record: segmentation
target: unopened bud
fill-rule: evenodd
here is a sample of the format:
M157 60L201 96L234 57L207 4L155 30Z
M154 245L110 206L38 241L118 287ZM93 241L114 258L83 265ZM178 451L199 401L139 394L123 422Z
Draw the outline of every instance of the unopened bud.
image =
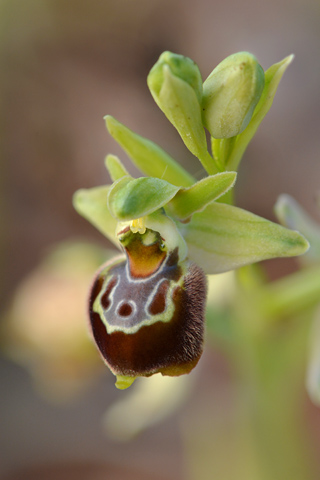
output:
M155 101L159 107L178 131L187 148L198 158L203 162L208 155L206 138L201 116L202 86L202 81L200 72L196 64L189 58L169 52L164 52L151 70L148 76L147 82L152 95Z
M264 86L264 71L253 55L246 52L239 52L228 57L221 62L212 72L203 84L202 116L204 124L214 138L229 138L240 134L248 125L252 117L255 108L261 96Z
M157 98L159 98L160 93L163 86L165 75L165 68L169 68L171 74L188 84L194 91L200 103L202 98L202 78L198 67L194 61L187 57L166 51L159 58L157 62L150 71L148 78L148 85L157 103L158 103Z

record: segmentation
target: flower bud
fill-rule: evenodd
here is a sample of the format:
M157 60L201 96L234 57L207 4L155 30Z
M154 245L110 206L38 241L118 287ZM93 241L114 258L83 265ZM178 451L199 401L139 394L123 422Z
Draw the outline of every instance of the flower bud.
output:
M254 110L261 96L264 86L264 71L252 54L245 52L239 52L228 57L221 62L212 72L203 84L203 89L202 116L204 124L214 138L229 138L237 135L245 129L250 121Z
M177 130L188 149L203 163L207 171L211 173L209 164L213 160L208 158L207 142L201 116L202 82L200 71L195 63L189 58L169 52L164 52L151 70L148 76L147 82L152 95L155 101L160 108Z
M190 85L190 86L194 91L198 99L199 103L201 103L202 95L202 78L198 67L194 61L189 58L182 55L176 54L167 51L162 53L158 61L151 70L148 77L148 85L155 99L159 98L160 92L164 82L165 74L164 66L169 67L170 71L174 76L179 78L184 82Z
M204 273L198 266L186 260L180 260L178 247L167 250L165 241L159 233L148 228L143 234L133 233L128 225L117 235L126 254L126 258L120 257L105 265L97 274L91 291L89 308L92 332L103 359L117 378L116 386L121 389L129 387L137 376L149 376L160 372L164 375L175 376L190 372L196 365L201 355L203 346L204 316L206 293L206 282Z

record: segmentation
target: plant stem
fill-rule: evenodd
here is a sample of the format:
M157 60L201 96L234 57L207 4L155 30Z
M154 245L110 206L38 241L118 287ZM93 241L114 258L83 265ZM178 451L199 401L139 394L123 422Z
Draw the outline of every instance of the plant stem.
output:
M237 368L242 412L251 433L252 446L259 468L259 476L256 480L309 480L317 477L313 476L311 456L303 423L303 392L302 388L304 347L306 343L306 323L302 322L285 332L276 331L270 336L243 343L234 357L234 364Z

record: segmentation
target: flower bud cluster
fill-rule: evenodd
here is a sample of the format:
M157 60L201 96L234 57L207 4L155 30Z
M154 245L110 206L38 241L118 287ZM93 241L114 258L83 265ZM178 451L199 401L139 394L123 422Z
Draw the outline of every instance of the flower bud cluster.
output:
M262 94L264 86L264 72L257 60L252 54L245 52L240 52L227 57L215 68L202 85L200 70L193 61L186 57L168 52L164 52L160 57L159 60L151 70L148 77L148 85L156 102L177 128L182 127L180 134L184 137L186 134L175 110L175 106L171 105L168 101L170 94L175 88L179 88L185 97L187 108L185 122L185 127L191 119L186 116L194 110L202 111L202 120L203 124L214 138L227 138L238 135L246 128L251 119L255 108Z

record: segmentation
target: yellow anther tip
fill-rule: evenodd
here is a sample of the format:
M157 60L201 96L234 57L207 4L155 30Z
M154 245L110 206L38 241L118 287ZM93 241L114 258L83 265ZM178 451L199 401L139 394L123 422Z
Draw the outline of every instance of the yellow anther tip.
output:
M142 218L135 219L131 221L130 228L132 232L132 233L136 233L143 234L146 232L145 221L144 217L140 217Z

